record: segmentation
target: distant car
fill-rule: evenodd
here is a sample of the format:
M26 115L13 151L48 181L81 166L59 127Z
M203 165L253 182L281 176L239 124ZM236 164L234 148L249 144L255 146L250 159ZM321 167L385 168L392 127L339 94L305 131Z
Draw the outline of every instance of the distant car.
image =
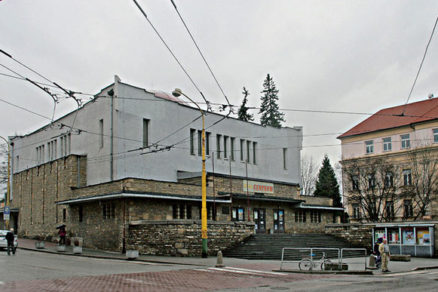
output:
M6 234L10 231L6 230L0 230L0 249L6 249L7 247L7 245ZM18 246L17 235L14 235L14 247L16 248Z

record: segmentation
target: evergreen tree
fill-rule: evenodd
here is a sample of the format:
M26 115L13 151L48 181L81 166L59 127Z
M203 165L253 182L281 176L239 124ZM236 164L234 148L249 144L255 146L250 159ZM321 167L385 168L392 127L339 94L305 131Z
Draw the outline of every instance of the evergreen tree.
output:
M247 100L248 94L249 96L249 92L244 86L242 94L244 95L244 98L242 104L239 109L238 114L238 119L248 122L248 121L252 121L254 120L253 115L248 112L249 108L249 107L246 106Z
M316 188L314 194L316 196L328 197L333 199L333 206L338 207L342 207L341 198L338 182L337 181L334 170L331 165L329 159L327 155L325 155L322 165L321 169L319 170L318 179L316 183Z
M277 90L274 82L269 73L267 76L263 84L264 90L260 93L264 93L261 99L262 102L260 110L261 115L260 122L262 126L270 126L278 128L282 127L281 122L285 122L284 113L279 112L279 107L277 103L278 99L278 94L279 90Z

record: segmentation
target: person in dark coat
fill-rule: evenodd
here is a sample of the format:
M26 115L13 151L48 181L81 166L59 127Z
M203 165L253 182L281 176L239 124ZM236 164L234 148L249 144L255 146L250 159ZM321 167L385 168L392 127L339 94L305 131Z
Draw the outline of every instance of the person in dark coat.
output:
M10 255L11 250L13 254L15 254L14 239L15 238L14 233L14 229L12 228L8 231L5 237L7 241L7 254Z
M65 245L66 241L66 231L64 226L63 226L59 229L58 233L60 237L59 244L60 245Z

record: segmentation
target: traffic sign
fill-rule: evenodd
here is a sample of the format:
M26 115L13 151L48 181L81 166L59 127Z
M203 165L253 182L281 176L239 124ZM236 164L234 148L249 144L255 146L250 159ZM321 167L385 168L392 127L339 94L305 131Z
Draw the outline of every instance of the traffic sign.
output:
M9 206L5 206L4 209L3 216L3 220L7 221L10 220L10 208Z

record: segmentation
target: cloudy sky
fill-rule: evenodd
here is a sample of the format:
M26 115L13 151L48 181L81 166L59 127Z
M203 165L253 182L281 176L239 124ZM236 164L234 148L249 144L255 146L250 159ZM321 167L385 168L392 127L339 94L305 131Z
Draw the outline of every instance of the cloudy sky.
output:
M356 113L373 113L382 108L405 103L416 74L438 13L438 0L388 1L325 1L286 1L175 0L178 9L198 43L232 105L241 105L243 85L250 91L250 106L259 107L263 80L269 72L279 88L280 107L286 115L286 126L303 126L305 135L303 153L319 163L326 152L334 162L340 159L340 144L336 137L367 117ZM195 100L202 101L200 95L185 75L131 0L79 0L71 1L49 0L1 0L0 5L0 48L45 76L71 90L94 94L112 82L116 73L124 82L145 88L170 92L178 86ZM189 73L209 101L217 103L226 103L224 98L191 41L170 0L138 0L151 21ZM16 75L0 65L0 136L6 136L27 133L46 123L46 119L8 104L14 104L44 116L51 117L53 112L53 102L51 97L30 83L3 75ZM438 97L438 36L435 35L410 101L423 100L432 92ZM46 81L0 53L0 63L25 77L42 82ZM75 108L74 101L61 98L54 116L59 116ZM308 111L327 111L327 113L313 113ZM340 111L353 114L332 113Z

